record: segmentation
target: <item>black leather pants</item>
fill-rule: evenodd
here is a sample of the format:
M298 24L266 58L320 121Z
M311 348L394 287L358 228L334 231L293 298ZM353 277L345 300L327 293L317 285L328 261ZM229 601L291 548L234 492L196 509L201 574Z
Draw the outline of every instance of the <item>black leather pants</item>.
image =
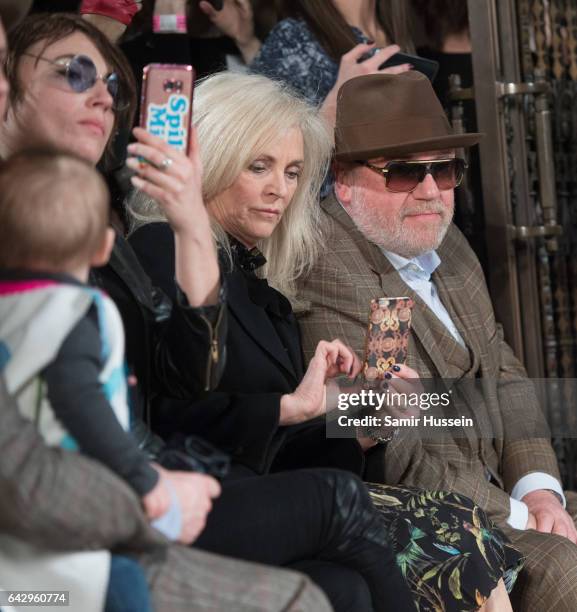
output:
M194 545L211 552L272 565L292 567L306 573L324 589L336 610L353 610L398 611L415 609L410 592L396 564L379 515L372 505L365 487L357 477L349 473L330 469L310 469L247 478L224 482L222 495L215 503L204 531Z

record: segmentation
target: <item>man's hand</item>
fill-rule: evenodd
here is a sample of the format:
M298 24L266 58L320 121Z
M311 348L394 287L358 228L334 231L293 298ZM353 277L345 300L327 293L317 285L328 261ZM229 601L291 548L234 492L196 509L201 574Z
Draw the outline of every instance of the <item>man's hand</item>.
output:
M534 529L543 533L552 533L566 537L574 543L577 543L577 531L574 523L570 515L565 511L556 495L552 492L547 490L538 490L529 493L523 497L522 501L528 506L529 512L529 516L528 529L532 514L534 516L535 524Z
M396 364L390 371L391 377L392 378L388 379L389 389L400 395L397 397L409 397L419 395L424 392L424 388L420 380L419 374L413 369L405 365ZM401 418L418 417L421 413L419 406L411 405L404 403L393 403L387 405L387 412L395 418Z
M220 484L212 477L196 473L177 471L170 471L160 468L161 476L169 479L176 493L180 505L182 522L182 530L178 541L184 544L191 544L200 535L206 524L207 517L212 507L212 500L220 495L221 489Z

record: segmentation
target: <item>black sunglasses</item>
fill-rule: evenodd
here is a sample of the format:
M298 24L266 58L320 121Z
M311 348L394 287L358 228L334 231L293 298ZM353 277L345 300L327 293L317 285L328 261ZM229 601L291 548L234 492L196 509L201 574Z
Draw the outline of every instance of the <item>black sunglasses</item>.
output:
M367 167L376 172L382 174L385 180L385 187L392 192L405 193L412 192L425 178L430 173L440 190L448 190L457 187L462 181L467 165L463 159L459 158L448 158L450 159L398 161L390 161L382 167L376 166L366 161L359 161L358 163Z
M68 59L62 60L52 60L41 56L28 53L23 54L49 63L61 69L61 74L66 77L67 82L70 88L75 92L82 93L88 90L94 86L98 80L102 80L106 86L108 92L113 100L113 107L115 111L127 109L129 102L123 94L120 79L117 73L113 72L106 75L99 75L92 59L84 55L76 55Z

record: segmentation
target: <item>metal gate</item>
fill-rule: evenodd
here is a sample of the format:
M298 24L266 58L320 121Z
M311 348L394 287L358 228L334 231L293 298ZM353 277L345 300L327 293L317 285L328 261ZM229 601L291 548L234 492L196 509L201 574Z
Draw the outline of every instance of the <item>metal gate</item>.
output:
M553 379L548 388L548 416L558 430L564 427L577 431L577 398L573 396L573 385L564 384L563 379L577 378L577 0L468 0L469 19L473 52L474 90L478 128L487 135L480 145L480 153L486 238L488 246L488 280L498 320L503 324L507 340L524 363L531 377ZM576 479L576 440L556 439L555 444L566 486L574 488ZM455 99L467 94L455 88Z

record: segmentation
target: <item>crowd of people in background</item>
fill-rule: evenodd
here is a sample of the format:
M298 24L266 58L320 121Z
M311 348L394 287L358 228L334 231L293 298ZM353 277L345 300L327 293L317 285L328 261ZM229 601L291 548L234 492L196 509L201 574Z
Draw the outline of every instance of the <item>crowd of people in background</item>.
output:
M455 135L447 117L447 78L455 70L471 75L465 0L310 0L288 1L84 0L59 13L21 0L0 0L0 545L0 591L67 590L73 611L178 612L186 610L355 611L574 610L577 603L577 495L563 489L541 410L523 368L506 343L495 317L478 256L456 224L455 192L468 168L462 153L482 140L474 128ZM334 410L339 379L360 386L370 301L383 296L408 296L415 303L406 364L396 364L383 375L382 392L420 393L422 378L480 382L480 389L464 401L484 429L428 440L402 428L364 432L353 438L327 437L325 417ZM150 63L193 64L197 74L189 151L182 153L137 125L142 69ZM434 85L409 62L385 66L399 52L417 54L442 66ZM16 600L0 607L5 612L21 609Z

